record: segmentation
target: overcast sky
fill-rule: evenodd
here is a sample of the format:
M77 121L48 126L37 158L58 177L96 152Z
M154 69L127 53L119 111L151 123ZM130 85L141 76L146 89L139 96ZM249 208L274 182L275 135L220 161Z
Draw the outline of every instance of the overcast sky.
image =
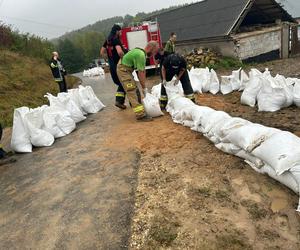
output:
M139 12L151 12L151 11L179 4L195 2L196 1L184 0L128 0L55 0L0 0L0 19L7 24L11 24L22 32L27 32L50 38L55 38L64 33L93 23L99 20L115 16L123 16L126 14L134 15Z

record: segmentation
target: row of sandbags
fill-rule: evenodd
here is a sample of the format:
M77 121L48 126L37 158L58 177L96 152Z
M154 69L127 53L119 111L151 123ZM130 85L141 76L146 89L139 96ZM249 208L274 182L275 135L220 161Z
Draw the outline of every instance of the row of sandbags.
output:
M291 133L253 123L241 118L233 117L224 112L215 110L211 108L197 105L190 100L181 96L179 87L168 84L166 89L169 97L167 110L171 115L174 122L189 127L193 130L201 133L214 143L216 147L224 152L237 156L243 159L256 171L263 174L266 174L285 185L298 194L300 189L300 138ZM297 210L300 211L300 205Z
M27 107L15 108L13 122L13 128L11 142L11 147L13 151L20 153L27 153L32 152L32 146L39 147L51 146L54 142L55 138L59 138L70 134L76 127L76 123L80 122L86 119L86 115L92 113L97 113L105 107L102 102L98 99L93 90L90 86L84 87L79 85L79 88L68 90L68 93L59 93L56 97L50 94L44 96L48 98L50 105L45 105L37 108L31 109Z
M283 76L278 74L273 78L267 68L264 74L257 70L251 69L249 76L249 80L241 97L241 103L253 107L257 104L258 108L258 111L274 112L286 107L288 107L294 104L298 107L300 107L300 79L294 78L286 78Z
M101 67L96 67L86 70L83 71L83 76L86 77L104 76L105 74L105 72L103 68Z

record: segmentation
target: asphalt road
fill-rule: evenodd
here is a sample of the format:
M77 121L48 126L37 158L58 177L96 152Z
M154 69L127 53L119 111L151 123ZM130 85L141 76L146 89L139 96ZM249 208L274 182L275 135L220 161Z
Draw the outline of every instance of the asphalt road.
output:
M16 156L17 162L6 165L0 166L0 249L127 249L130 235L130 227L134 204L134 199L140 155L138 151L133 148L109 143L110 133L125 119L113 105L115 87L108 75L106 79L94 78L95 79L83 78L83 84L92 86L96 94L107 106L104 110L94 115L88 116L87 120L78 125L76 131L65 137L57 140L52 147L35 149L32 154L20 154ZM132 114L127 110L125 118L131 119Z

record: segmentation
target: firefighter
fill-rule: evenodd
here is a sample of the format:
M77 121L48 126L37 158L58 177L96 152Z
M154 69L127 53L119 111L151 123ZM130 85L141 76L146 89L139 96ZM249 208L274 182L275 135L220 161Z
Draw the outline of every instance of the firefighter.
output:
M50 63L50 67L54 78L57 83L58 83L60 92L67 92L67 85L65 79L66 71L63 66L59 57L59 56L58 52L53 52L52 54L52 58Z
M140 101L136 91L138 89L133 77L132 72L136 69L139 81L145 93L147 91L146 86L146 74L145 70L146 64L146 57L150 57L156 54L160 45L155 41L150 41L144 49L136 48L128 52L120 61L117 67L117 73L126 93L132 108L136 116L136 119L140 121L150 121L153 119L146 115L144 107Z
M161 48L157 51L159 52L155 55L155 60L156 67L157 69L159 63L159 74L162 80L162 72L161 74L163 62L165 58L166 56L167 58L168 52L164 51L165 50Z
M4 158L5 157L7 153L5 152L1 143L3 128L2 130L1 122L0 124L0 159Z
M116 94L115 105L116 106L121 109L126 109L125 100L125 91L118 77L117 72L117 65L120 59L121 58L122 58L126 51L123 46L120 39L121 31L121 27L118 25L114 25L112 28L110 33L107 39L104 43L101 49L100 53L102 57L103 57L107 56L110 69L111 76L113 81L118 87Z
M168 53L168 54L172 54L175 53L175 44L177 37L177 36L173 31L170 35L170 37L165 46L164 51Z
M187 70L187 65L186 61L183 57L178 54L175 53L170 55L166 57L163 63L162 69L162 73L163 83L161 87L161 91L160 104L162 109L165 109L166 105L167 105L168 99L166 91L165 86L167 82L172 80L175 75L176 78L175 84L178 84L180 80L184 91L185 97L192 100L194 103L195 101L194 92L192 87L191 84Z

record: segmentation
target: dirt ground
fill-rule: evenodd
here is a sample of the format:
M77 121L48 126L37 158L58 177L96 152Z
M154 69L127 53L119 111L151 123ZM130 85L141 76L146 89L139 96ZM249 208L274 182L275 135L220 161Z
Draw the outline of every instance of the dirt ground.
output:
M16 156L18 162L0 166L0 249L201 249L300 249L300 216L295 210L298 203L298 195L279 183L266 176L258 174L240 159L219 151L213 144L200 134L180 125L174 124L168 114L148 123L135 122L132 110L120 111L113 106L114 87L108 78L103 82L93 81L84 79L84 84L91 84L99 98L106 103L108 108L84 121L74 133L57 141L53 147L35 150L33 154ZM256 109L240 105L238 92L226 96L205 94L197 97L198 103L229 112L231 115L243 117L253 121L291 131L299 135L300 128L297 108L293 107L274 113L258 113ZM298 60L292 59L285 63L281 61L271 67L276 70L290 67L290 74L296 74L300 64ZM9 130L6 130L4 143L7 147ZM152 77L151 83L159 83L158 77Z
M298 201L298 196L286 187L266 176L258 174L240 159L233 156L227 155L220 151L202 135L179 125L170 124L170 118L166 116L157 120L154 127L144 131L134 143L142 152L138 178L138 185L136 197L135 212L132 226L131 249L300 249L300 215L295 211ZM295 107L287 108L275 113L258 113L256 108L247 107L240 104L240 93L236 92L225 96L207 94L197 95L197 104L206 106L225 111L231 115L244 118L248 120L295 133L300 137L300 119L298 115L299 110ZM261 70L268 66L273 74L279 73L287 76L297 76L300 65L300 59L289 59L289 60L273 62L262 65L252 65ZM230 74L227 70L217 74Z

